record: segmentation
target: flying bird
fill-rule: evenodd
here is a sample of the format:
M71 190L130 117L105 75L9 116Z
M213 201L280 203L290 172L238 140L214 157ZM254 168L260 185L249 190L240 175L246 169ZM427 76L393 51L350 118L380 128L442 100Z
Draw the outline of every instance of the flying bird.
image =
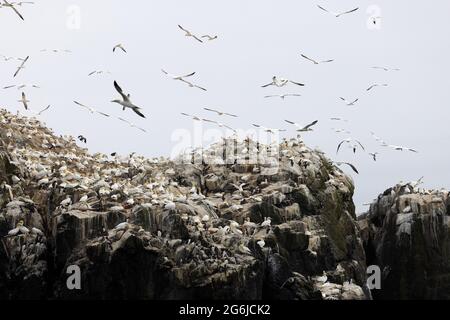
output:
M206 34L208 35L204 35L200 37L202 38L206 38L208 41L212 41L217 39L218 37L217 35L213 36Z
M305 126L300 125L297 123L287 120L284 121L286 122L293 125L297 127L297 132L304 132L313 131L312 127L318 123L318 120L316 120Z
M345 139L338 144L337 151L336 153L338 153L342 145L342 144L347 143L351 143L352 141L356 142L352 147L354 153L355 153L358 145L362 148L363 152L365 150L364 146L357 140L356 140L352 138L348 138L346 139Z
M349 166L355 173L359 174L359 173L357 169L353 164L346 162L336 162L337 165L340 166L344 164Z
M130 94L124 94L123 90L121 88L115 80L114 82L114 86L117 91L121 96L123 100L117 99L111 101L111 102L119 104L123 107L123 111L127 108L128 108L132 109L136 114L145 119L145 115L140 112L141 108L140 108L132 103L130 99Z
M365 90L368 91L369 91L376 87L383 86L381 87L386 87L389 85L387 84L374 84L372 85Z
M334 59L319 61L318 61L314 59L310 58L307 56L303 54L301 54L302 57L312 62L316 65L323 63L329 63L334 61Z
M396 68L391 68L376 66L372 67L374 69L382 70L387 72L390 71L400 71L400 69Z
M90 113L95 114L93 113L97 113L106 117L110 117L110 115L102 112L98 111L95 109L89 106L87 106L76 101L72 101L77 105L87 109Z
M201 89L203 91L207 91L207 89L198 85L195 84L184 79L181 79L182 82L186 83L189 87Z
M227 125L224 124L213 120L205 119L201 119L206 122L213 123L222 128L223 127L228 129L234 132L236 132L236 130Z
M377 155L380 153L376 152L374 153L369 153L369 155L374 159L372 160L377 161Z
M206 108L202 108L207 111L213 112L220 116L224 116L224 115L232 117L237 117L237 115L228 113L213 109L208 108L204 107Z
M283 129L269 128L256 124L251 124L254 126L258 128L260 128L264 130L264 131L269 133L274 134L278 132L284 132L288 130Z
M82 135L79 135L78 137L78 141L79 140L84 143L87 143L87 139Z
M117 51L116 50L116 49L120 49L124 52L127 53L127 52L123 45L122 44L118 44L113 47L113 52Z
M181 29L181 30L185 32L185 36L188 37L192 37L201 43L203 43L203 41L194 34L188 30L184 28L180 25L177 26Z
M144 129L135 125L135 124L127 120L120 117L118 117L119 120L124 122L128 124L131 127L137 128L137 129L146 133L147 131Z
M8 7L12 9L22 20L24 20L23 16L21 14L14 6L15 5L14 3L10 3L5 0L4 1L4 5L3 3L2 7Z
M355 12L356 11L360 8L359 7L343 12L337 13L339 12L334 12L330 11L327 9L319 5L317 5L318 8L336 17L337 18L343 15Z
M296 82L291 80L280 78L279 79L275 76L272 77L272 82L262 86L264 88L270 86L283 87L290 83L300 86L304 86L304 84L302 83Z
M412 148L402 146L392 145L388 145L386 146L395 149L393 150L402 151L408 151L416 153L418 153L418 151Z
M184 79L185 78L191 77L191 76L195 75L196 72L192 72L188 74L182 75L174 75L169 73L163 69L160 70L166 75L174 80L180 80L180 81Z
M25 59L21 60L22 62L21 64L17 69L13 76L14 77L16 77L20 71L21 70L25 68L25 63L28 61L29 57L28 55Z
M22 92L21 96L21 100L19 100L17 101L23 103L25 109L28 110L28 103L31 101L27 100L26 96L24 92Z
M341 100L345 102L347 106L354 106L356 103L357 102L359 101L359 98L356 99L352 101L349 101L342 97L340 97Z
M190 117L194 120L198 121L202 121L202 119L197 116L188 114L186 113L180 113L185 116Z
M277 95L268 95L263 98L269 98L278 97L282 99L283 100L287 97L293 97L302 96L299 94L281 94Z

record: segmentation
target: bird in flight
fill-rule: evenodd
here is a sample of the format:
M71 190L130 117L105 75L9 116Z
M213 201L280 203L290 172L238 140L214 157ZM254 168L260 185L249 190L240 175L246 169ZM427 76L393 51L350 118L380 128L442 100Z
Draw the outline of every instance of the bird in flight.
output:
M14 77L16 77L20 71L21 70L25 68L25 63L28 61L29 57L28 55L25 59L23 59L21 64L17 69L13 76Z
M369 155L372 157L374 161L377 161L377 157L379 153L377 152L373 153L369 153Z
M124 53L128 53L127 52L123 45L122 44L118 44L113 47L113 52L117 51L115 50L117 49L121 49Z
M188 74L182 75L174 75L169 73L163 69L160 70L166 75L174 80L180 80L180 81L184 79L185 78L191 77L191 76L195 75L196 72L192 72Z
M363 151L365 150L364 146L357 140L352 138L348 138L346 139L345 139L338 144L337 151L336 153L338 153L341 147L344 143L350 143L355 142L352 146L353 151L355 154L358 146L359 145Z
M126 123L131 127L137 128L137 129L146 133L147 131L144 129L135 125L135 124L127 120L120 117L118 117L119 120Z
M335 163L339 166L344 165L344 164L349 166L355 173L359 174L358 170L357 169L353 164L346 162L337 162Z
M189 87L193 88L197 88L203 90L203 91L207 91L207 89L198 85L195 84L184 79L181 79L182 82L186 83Z
M191 117L192 119L198 121L202 121L202 119L197 116L188 114L186 113L180 113L184 116Z
M305 126L300 125L297 123L293 122L289 120L286 120L284 121L295 126L296 128L297 126L297 132L304 132L313 131L312 127L318 123L318 120L316 120Z
M348 101L348 100L342 97L340 97L341 100L345 102L347 106L354 106L359 100L359 98L356 99L352 101Z
M302 96L299 94L280 94L276 95L268 95L263 98L269 98L278 97L282 99L283 100L287 97L293 97Z
M12 9L20 18L20 19L24 20L23 16L22 15L15 7L15 3L9 3L8 1L4 0L4 4L3 2L2 7L8 7Z
M104 71L98 70L100 71L95 70L91 72L87 75L90 76L91 76L95 74L97 75L105 73L110 74L112 73L108 71Z
M181 29L181 30L185 32L185 36L188 37L192 37L201 43L203 43L203 41L198 37L194 34L188 30L184 28L180 25L177 26Z
M87 138L86 138L82 135L80 135L76 138L82 142L86 144L87 142Z
M278 132L278 133L280 132L284 132L288 130L283 129L269 128L256 124L251 124L255 127L263 129L264 131L269 133L274 134Z
M334 59L319 61L318 61L314 59L310 58L307 56L303 54L300 55L303 57L303 58L312 62L316 65L323 63L329 63L334 61Z
M386 87L389 85L387 84L374 84L370 86L365 90L368 91L369 91L376 87L381 87L379 86Z
M279 78L279 79L275 76L272 77L272 82L262 86L263 88L271 86L282 87L286 86L289 82L290 83L300 86L304 86L304 84L290 80L281 78Z
M391 68L376 66L372 67L374 69L382 70L387 72L390 71L400 71L400 69L396 68Z
M208 108L204 107L206 108L202 108L207 111L213 112L220 116L224 116L224 115L232 117L237 117L237 115L228 113L213 109Z
M26 96L24 92L22 92L21 96L21 100L18 100L18 102L21 102L26 110L28 110L28 103L31 101L27 100Z
M213 36L206 34L208 35L204 35L200 37L202 38L206 38L208 41L212 41L217 39L218 37L217 35Z
M119 104L123 107L123 111L127 108L128 108L132 109L136 114L145 119L145 115L140 111L142 109L132 103L130 99L130 94L125 94L121 88L115 80L114 82L114 86L117 92L121 95L122 99L123 100L117 99L111 101L111 102Z
M73 101L75 104L88 110L92 113L92 114L97 113L106 117L110 117L111 116L107 114L102 112L98 111L95 109L89 106L87 106L76 101Z
M330 11L327 9L319 5L317 5L318 8L336 17L337 18L346 14L352 13L358 10L359 8L359 7L343 12L337 13L339 12L334 12Z
M228 129L234 132L236 132L236 130L227 125L224 124L213 120L205 119L201 119L206 122L213 123L222 128L223 127Z
M416 153L418 153L418 151L412 148L402 146L392 145L388 145L386 146L395 149L393 150L402 151L408 151Z

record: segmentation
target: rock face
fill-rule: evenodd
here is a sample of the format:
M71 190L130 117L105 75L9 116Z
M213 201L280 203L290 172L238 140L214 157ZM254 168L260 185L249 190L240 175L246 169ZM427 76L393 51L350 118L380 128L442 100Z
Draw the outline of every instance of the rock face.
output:
M201 152L193 152L173 161L165 159L148 159L135 155L120 156L92 155L75 144L74 138L58 137L37 120L21 117L2 111L0 115L0 299L368 299L371 295L366 289L366 259L352 202L353 184L349 177L332 164L321 152L307 148L301 141L294 139L278 145L267 146L248 140L226 139ZM81 269L80 290L70 290L67 285L69 266L77 266Z
M450 299L450 233L449 229L450 221L450 200L448 191L442 191L419 189L418 182L397 185L385 191L370 207L370 211L365 215L361 217L359 221L367 255L367 265L378 265L382 272L381 289L373 291L374 298L381 299Z

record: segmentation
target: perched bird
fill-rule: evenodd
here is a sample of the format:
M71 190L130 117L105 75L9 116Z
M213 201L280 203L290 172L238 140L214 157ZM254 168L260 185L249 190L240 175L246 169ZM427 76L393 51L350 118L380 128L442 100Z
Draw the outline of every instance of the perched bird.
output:
M309 124L305 126L300 125L297 123L287 120L284 121L286 122L293 125L297 127L297 132L302 132L313 131L312 127L318 123L318 120L316 120Z
M201 43L203 43L203 41L198 37L194 34L188 30L184 28L180 25L177 26L181 29L181 30L185 32L185 36L188 37L192 37Z
M66 196L68 197L62 201L61 201L60 205L64 207L68 206L72 204L72 200L71 200L70 196Z
M341 100L345 102L347 106L354 106L356 103L357 102L359 101L359 98L356 99L352 101L349 101L342 97L340 97Z
M264 88L270 86L283 87L290 83L300 86L304 86L304 84L290 80L282 78L279 78L278 80L277 76L273 76L272 78L272 82L262 86Z
M28 61L29 57L28 55L25 59L23 59L20 65L17 69L13 76L14 77L16 77L20 71L21 70L25 68L25 63Z
M271 217L265 217L263 222L261 223L261 227L267 227L267 228L271 226Z
M303 57L303 58L312 62L316 65L323 63L329 63L334 61L334 59L318 61L314 59L310 58L307 56L303 54L300 55Z
M365 90L368 91L369 91L376 87L383 86L383 87L387 87L389 85L387 84L374 84L370 86Z
M318 8L338 18L339 17L343 15L351 13L356 11L360 8L355 8L347 11L338 13L339 12L334 12L330 11L323 7L319 5L317 5Z
M24 222L25 221L21 220L17 223L16 227L8 232L8 236L15 236L21 234L27 234L30 232L29 229L24 226Z
M281 98L283 100L287 97L291 97L302 96L299 94L280 94L278 95L268 95L263 98L267 98L277 97Z
M202 108L207 111L213 112L220 116L224 116L224 115L232 117L237 117L237 115L228 113L213 109L208 108L204 107L206 108Z
M18 100L18 102L21 102L26 110L28 110L28 103L31 101L27 100L26 96L24 92L22 92L21 96L21 100Z
M117 83L118 82L114 81L114 86L117 91L121 96L123 100L116 99L111 101L111 102L120 104L122 106L124 111L127 107L128 108L132 109L136 114L143 118L145 118L145 117L140 110L142 109L138 107L131 102L130 98L130 94L125 95L121 88Z
M116 49L120 49L124 52L127 53L126 49L124 48L122 44L118 44L113 47L113 52L117 51L116 50Z

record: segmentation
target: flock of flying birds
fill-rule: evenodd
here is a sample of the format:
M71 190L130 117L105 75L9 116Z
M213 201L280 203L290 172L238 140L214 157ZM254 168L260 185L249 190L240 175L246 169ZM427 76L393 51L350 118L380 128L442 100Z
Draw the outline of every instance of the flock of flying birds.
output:
M142 118L146 118L143 110L132 102L130 94L126 93L115 80L112 85L121 97L117 99L111 100L111 102L120 105L124 111L129 110L134 112L138 116ZM197 84L192 80L196 72L179 75L172 74L161 68L162 73L169 78L193 88L203 91L208 91L205 87ZM276 76L273 76L270 82L261 86L263 88L274 87L279 88L283 88L289 85L297 87L302 87L306 84L296 81ZM186 37L191 38L197 42L202 43L217 40L219 36L210 34L200 35L196 34L182 26L178 24L178 28L183 32ZM339 153L343 145L348 145L355 154L357 150L365 151L366 149L361 142L357 139L349 137L339 142L336 152ZM230 126L221 122L186 113L181 113L181 115L192 118L195 121L202 121L215 124L219 127L228 129L235 133L238 132ZM25 4L33 4L33 2L21 1L23 2L9 2L5 0L0 4L0 8L9 8L23 20L24 18L17 8ZM295 127L297 133L313 131L313 127L318 123L318 119L306 125L302 125L290 120L285 120L286 123ZM372 132L372 136L381 146L391 148L398 151L408 151L417 153L417 150L407 147L389 144L377 136ZM35 111L29 108L30 102L23 90L19 101L23 106L27 110L31 111L34 115L40 115L49 109L50 105L39 111ZM17 60L21 62L13 75L13 79L24 69L30 57L20 58L9 57L2 55L4 61ZM355 12L360 8L356 8L341 12L333 12L319 5L317 7L324 12L338 18ZM75 105L83 108L93 114L97 114L107 117L112 117L109 114L99 111L92 107L77 101L73 101ZM302 53L300 57L316 65L333 63L334 59L321 60L312 58ZM276 134L287 131L286 129L269 128L258 124L252 124L253 126L262 130L270 134ZM210 108L203 108L204 110L215 114L219 116L232 117L236 119L237 115ZM283 100L288 97L298 97L302 94L294 93L283 93L285 94L266 95L265 98L280 98ZM19 85L9 85L2 88L7 89L15 88L19 90L26 88L41 88L37 85L33 84L23 84ZM352 99L348 99L343 97L339 97L342 102L348 106L355 106L358 102L360 98ZM126 48L120 43L112 47L113 54L120 51L124 54L128 53ZM136 125L132 122L121 117L115 117L119 120L127 124L131 127L147 132L146 130ZM378 87L388 87L387 83L374 83L367 88L366 91L371 91ZM371 68L388 72L391 71L400 71L399 69L376 66ZM51 50L44 49L40 52L52 52L56 53L61 52L70 53L70 50L51 49ZM100 70L94 70L87 75L89 76L111 72ZM368 155L377 162L378 152L369 152ZM343 133L350 134L350 132L344 129L334 129L336 133ZM372 22L376 25L381 17L372 17ZM87 139L81 135L77 137L81 142L86 143ZM359 173L355 166L349 163L343 162L350 166L353 171ZM347 122L347 120L335 117L329 120Z

